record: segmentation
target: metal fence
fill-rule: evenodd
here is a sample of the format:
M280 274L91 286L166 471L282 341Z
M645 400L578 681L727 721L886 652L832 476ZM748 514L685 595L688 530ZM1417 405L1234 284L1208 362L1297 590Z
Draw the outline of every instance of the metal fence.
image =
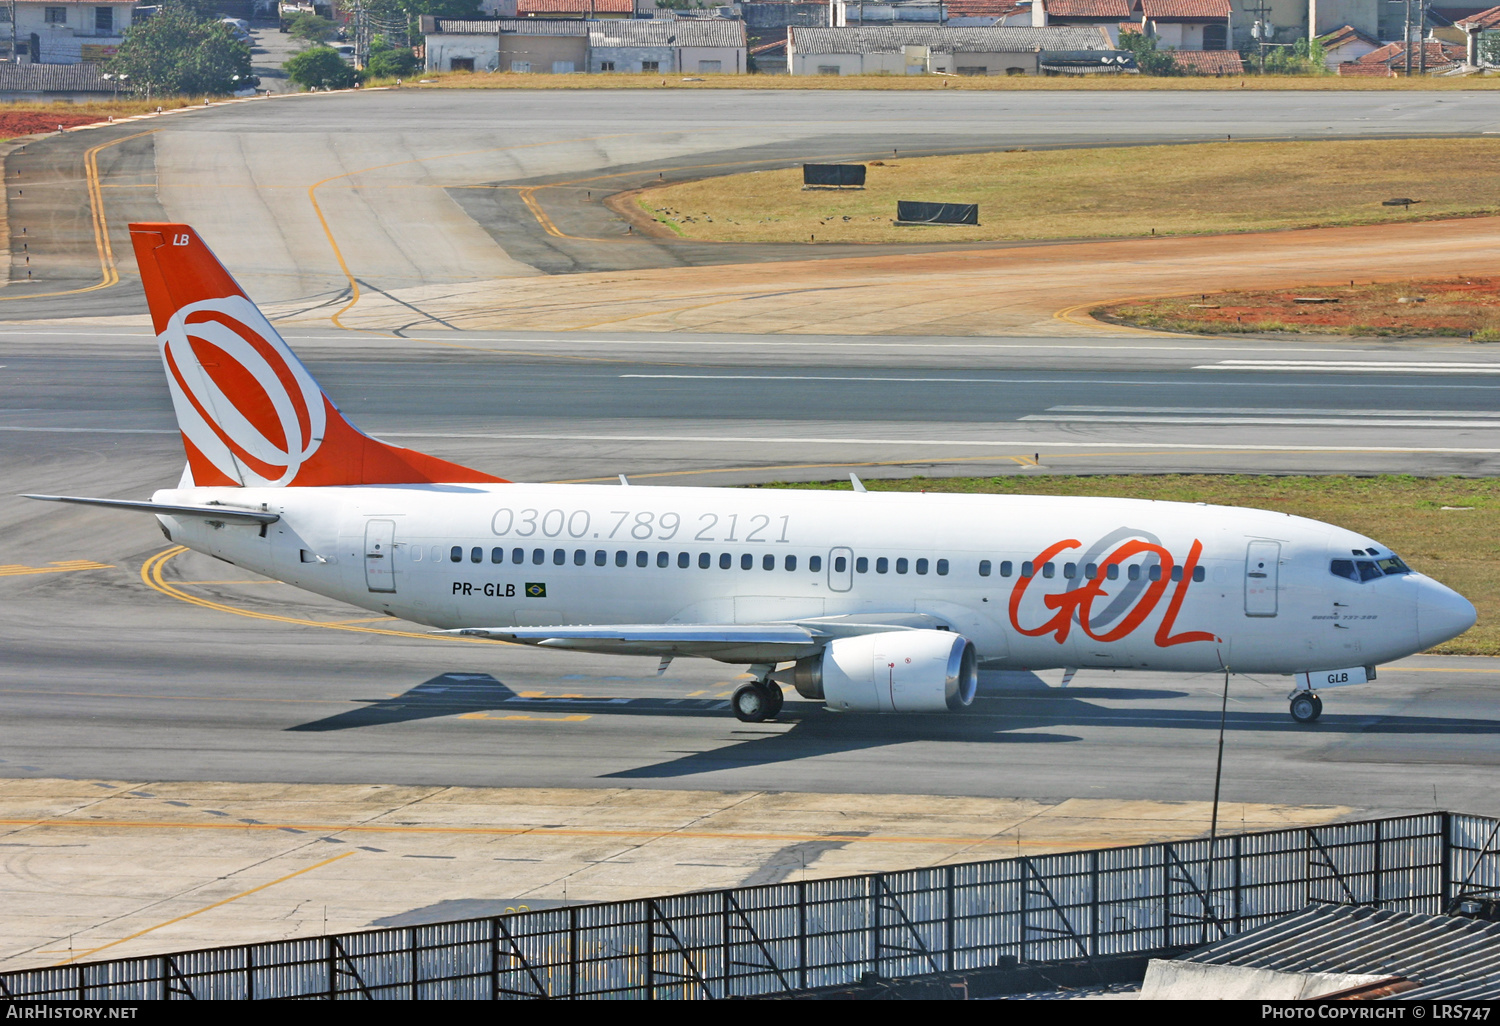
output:
M1203 944L1319 902L1368 905L1426 913L1448 912L1467 896L1500 892L1500 820L1449 813L1431 814L1222 837L1211 856L1207 839L1142 845L587 905L435 924L174 953L0 974L0 998L70 1000L317 998L715 998L769 994L855 982L867 973L895 977L992 967L1009 958L1032 962L1117 955Z

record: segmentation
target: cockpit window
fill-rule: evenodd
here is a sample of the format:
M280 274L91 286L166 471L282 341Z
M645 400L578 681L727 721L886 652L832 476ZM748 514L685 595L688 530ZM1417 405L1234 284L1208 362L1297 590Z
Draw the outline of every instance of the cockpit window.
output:
M1412 572L1398 556L1392 555L1377 559L1334 559L1330 561L1330 572L1333 576L1361 583L1377 579L1386 575L1398 575Z

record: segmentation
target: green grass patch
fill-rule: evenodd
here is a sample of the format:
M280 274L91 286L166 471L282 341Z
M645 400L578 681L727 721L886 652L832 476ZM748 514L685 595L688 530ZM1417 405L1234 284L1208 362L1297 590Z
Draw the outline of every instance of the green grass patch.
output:
M920 491L954 493L1121 497L1253 507L1305 516L1363 533L1393 548L1415 569L1449 585L1473 602L1479 612L1478 624L1467 633L1432 650L1439 654L1500 655L1500 479L1430 478L1390 475L1367 477L1335 476L1157 475L1082 476L1050 475L1033 477L927 478L864 481L869 491ZM762 487L850 489L848 480L818 483L777 483Z
M640 199L649 217L674 221L689 238L736 242L913 242L997 241L1205 234L1398 222L1500 213L1500 138L1224 143L978 153L907 159L840 152L835 145L806 159L864 161L868 168L866 189L802 191L800 166L709 178L646 190ZM897 200L978 203L980 225L903 226L893 223ZM1383 206L1385 199L1408 197L1422 201L1409 209Z

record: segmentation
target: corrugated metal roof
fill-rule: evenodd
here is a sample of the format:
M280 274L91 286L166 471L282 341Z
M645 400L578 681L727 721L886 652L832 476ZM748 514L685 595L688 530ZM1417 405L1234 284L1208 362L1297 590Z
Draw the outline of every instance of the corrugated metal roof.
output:
M654 20L622 20L591 23L590 46L596 48L653 46L704 47L746 47L745 26L743 22L724 20Z
M593 13L616 13L631 14L634 10L634 0L518 0L517 11L522 14L567 12L585 15Z
M796 53L804 55L895 52L908 45L929 46L941 52L978 52L982 53L1027 52L1039 49L1066 50L1114 49L1101 30L1089 27L1035 27L1012 26L984 27L944 27L912 25L886 27L836 28L795 26L790 29L792 46Z
M90 92L109 93L115 90L116 84L101 78L102 65L94 63L64 64L14 64L0 62L0 92Z
M1302 911L1182 956L1181 961L1254 967L1286 972L1322 972L1402 976L1419 984L1416 989L1400 993L1400 1000L1500 998L1500 924L1450 916L1420 914L1359 906L1313 905Z
M437 18L433 33L456 35L495 35L497 31L508 34L580 36L587 35L589 22L579 19L501 19L477 20Z

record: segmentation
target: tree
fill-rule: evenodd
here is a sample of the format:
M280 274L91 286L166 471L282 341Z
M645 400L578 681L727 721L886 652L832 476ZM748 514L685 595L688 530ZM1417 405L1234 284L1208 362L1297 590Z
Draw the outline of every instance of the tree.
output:
M372 38L365 69L367 76L381 78L391 78L408 76L418 69L419 62L410 48L393 48L383 35L377 35Z
M307 87L328 88L351 88L361 80L360 73L342 59L336 51L326 46L314 46L294 55L285 62L284 67L292 81Z
M163 7L152 19L131 25L116 56L107 63L108 72L122 77L132 91L148 96L166 94L197 94L222 95L258 85L259 81L251 72L250 47L236 40L226 25L203 18L189 5L176 1Z
M1326 52L1321 42L1303 37L1296 40L1292 47L1279 46L1270 48L1266 58L1265 69L1267 73L1298 75L1317 75L1330 73L1325 61Z
M1137 31L1126 31L1122 30L1119 35L1119 48L1130 52L1134 57L1137 65L1143 74L1157 76L1179 76L1185 73L1167 51L1158 51L1156 38Z
M332 21L317 14L304 12L296 17L289 26L288 33L294 38L300 39L311 45L316 45L326 42L333 34L334 26Z

